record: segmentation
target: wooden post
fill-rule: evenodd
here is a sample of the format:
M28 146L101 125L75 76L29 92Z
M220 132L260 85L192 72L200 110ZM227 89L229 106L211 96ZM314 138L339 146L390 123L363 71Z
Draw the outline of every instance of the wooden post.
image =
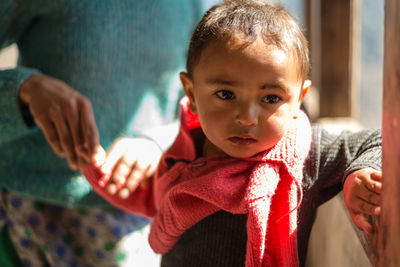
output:
M379 252L379 266L385 267L400 266L400 163L400 1L396 0L386 0L385 9L384 66L384 72L383 113L383 178L382 211L380 221L378 254Z
M315 87L319 89L320 101L320 118L317 122L336 128L356 129L361 126L357 122L358 112L360 59L361 27L360 10L361 0L303 0L305 7L305 13L307 29L306 33L310 44L312 69L311 70L311 79ZM306 266L364 266L377 266L377 235L366 235L352 224L342 197L337 196L318 209L318 214L310 240ZM339 257L341 262L334 261Z
M310 57L311 64L310 79L311 77L313 87L319 89L321 86L321 23L321 0L303 0L304 5L306 30L305 33L307 39L309 43Z
M320 0L320 7L321 38L320 65L320 114L321 117L357 117L358 107L359 68L360 24L360 0Z

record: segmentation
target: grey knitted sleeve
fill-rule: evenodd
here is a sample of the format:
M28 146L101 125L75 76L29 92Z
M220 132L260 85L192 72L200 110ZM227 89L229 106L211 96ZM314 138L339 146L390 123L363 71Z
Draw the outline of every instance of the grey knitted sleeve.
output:
M313 131L312 148L304 168L304 185L306 190L314 189L319 191L319 205L335 195L342 187L344 180L350 173L360 169L367 168L381 169L381 151L382 139L380 130L369 129L356 132L351 132L345 131L338 135L329 133L319 126L314 126Z

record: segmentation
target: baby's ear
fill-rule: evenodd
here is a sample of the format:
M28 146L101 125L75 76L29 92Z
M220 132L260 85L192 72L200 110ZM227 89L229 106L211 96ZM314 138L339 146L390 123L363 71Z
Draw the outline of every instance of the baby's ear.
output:
M299 102L301 102L304 98L305 96L308 92L311 86L312 82L309 80L305 80L303 83L302 90L301 88L301 93L299 98Z
M298 101L298 105L294 113L293 118L296 119L297 119L300 113L301 104L304 98L308 92L311 86L311 81L309 80L305 80L303 83L300 93Z
M194 96L194 91L193 82L189 75L185 72L181 72L180 75L180 79L185 93L188 98L189 98L190 102L190 109L192 113L196 114L197 110L196 108L196 104Z

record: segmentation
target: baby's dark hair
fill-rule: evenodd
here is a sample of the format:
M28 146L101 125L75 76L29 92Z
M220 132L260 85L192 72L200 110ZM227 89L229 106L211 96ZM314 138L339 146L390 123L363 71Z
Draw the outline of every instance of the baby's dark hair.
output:
M246 44L251 44L260 36L267 45L272 45L284 50L289 54L294 56L299 64L299 77L303 80L307 78L310 66L308 52L308 43L295 19L281 6L272 5L269 1L257 0L225 0L224 3L218 4L210 8L205 14L195 29L190 42L187 60L187 71L190 77L193 73L193 69L199 61L202 52L211 42L222 40L228 40L234 37L239 38Z

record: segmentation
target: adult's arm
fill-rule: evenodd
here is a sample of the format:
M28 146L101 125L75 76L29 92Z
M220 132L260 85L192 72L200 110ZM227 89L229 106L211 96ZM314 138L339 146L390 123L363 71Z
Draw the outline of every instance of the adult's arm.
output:
M65 83L52 77L40 73L36 70L23 67L19 67L10 70L2 71L0 75L0 110L4 115L1 120L1 133L0 142L6 142L24 135L28 133L38 126L44 135L49 145L58 156L65 157L71 169L77 169L79 164L83 164L82 157L79 157L76 151L78 147L91 158L99 144L99 138L92 108L90 101L85 97ZM36 16L40 16L40 7L31 8L32 2L14 1L7 0L0 5L1 12L5 15L0 18L0 25L4 25L0 33L2 46L19 41L32 24ZM38 12L34 14L29 11L34 10Z
M23 136L31 132L35 127L29 113L28 109L24 108L19 99L18 94L21 85L28 77L40 71L32 68L21 67L0 71L0 144ZM35 15L28 12L29 6L24 3L28 1L8 0L2 0L0 3L0 49L8 46L19 41L30 26Z

